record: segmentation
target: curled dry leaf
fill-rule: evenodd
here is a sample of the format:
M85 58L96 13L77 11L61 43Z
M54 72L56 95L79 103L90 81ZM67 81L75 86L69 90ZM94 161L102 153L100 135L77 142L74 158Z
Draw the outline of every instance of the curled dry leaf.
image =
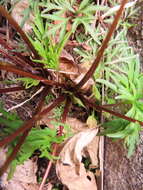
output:
M90 78L82 87L81 89L85 91L87 91L92 88L90 87L95 84L92 78ZM74 81L77 85L82 79L85 75L85 73L81 73Z
M78 66L75 62L73 56L64 49L63 48L60 58L60 65L59 70L60 68L60 72L66 74L69 78L73 80L74 79L78 76L79 72L79 70Z
M98 130L97 128L92 128L94 129L88 129L83 131L76 134L70 139L67 142L64 146L62 150L59 155L60 157L61 158L57 161L56 168L57 175L63 184L67 186L69 189L70 190L86 190L88 189L97 190L97 187L94 175L90 172L86 172L86 170L83 163L81 163L82 159L82 155L83 156L85 152L84 151L85 147L96 137Z
M98 154L99 150L98 152L99 148L99 136L98 136L92 140L90 144L88 144L85 150L87 152L87 156L88 154L91 160L91 163L90 168L97 168L99 164L99 158Z
M75 82L75 84L79 83L80 81L84 76L90 67L91 64L85 64L79 65L75 63L73 56L64 49L63 48L60 58L60 71L66 74L69 78ZM93 79L90 78L84 85L81 89L85 91L89 90L93 84L95 84Z
M88 71L90 69L91 65L91 63L89 62L85 62L83 63L79 66L79 70L80 74L79 75L74 81L77 85L82 79ZM90 90L93 85L95 85L95 83L93 79L94 78L90 78L82 87L81 89L85 91L86 91Z

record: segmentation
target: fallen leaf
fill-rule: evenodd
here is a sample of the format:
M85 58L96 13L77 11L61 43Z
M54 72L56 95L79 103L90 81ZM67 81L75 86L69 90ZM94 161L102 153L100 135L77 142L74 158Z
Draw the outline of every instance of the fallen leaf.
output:
M18 23L20 25L22 21L24 16L24 12L27 8L28 11L29 4L28 0L23 0L19 1L19 2L15 4L15 1L13 1L11 2L14 7L12 10L11 14L12 16ZM32 31L32 26L31 24L34 19L33 15L30 13L30 15L28 19L26 20L24 25L23 28L24 31L27 32L27 33Z
M87 91L92 87L92 85L96 84L95 83L93 79L91 77L81 88L82 90ZM77 84L82 80L86 73L82 73L73 81Z
M37 172L37 166L36 162L33 162L33 161L29 159L30 160L25 161L24 164L20 165L17 166L13 176L12 179L8 180L7 181L7 176L8 176L7 172L3 174L3 176L1 178L1 186L6 189L9 190L38 190L39 186L37 183L36 170Z
M92 168L97 168L99 164L99 155L98 157L99 151L99 136L95 136L97 137L95 138L88 144L86 148L87 156L89 156L91 160L91 163L89 167ZM87 120L86 122L88 126L88 128L93 129L91 128L96 128L97 126L97 121L94 116L95 115L90 115Z
M71 131L75 134L76 133L84 130L87 129L87 124L80 121L79 119L71 117L67 117L66 120L66 125L67 123L70 127Z
M69 189L70 190L86 190L88 189L97 190L97 187L94 175L90 172L86 172L86 170L83 163L81 163L82 159L82 157L84 154L84 150L91 141L95 138L98 131L97 127L92 129L88 129L83 131L76 134L70 139L67 142L64 146L62 150L59 155L60 157L61 158L57 161L56 168L57 175L63 184L67 186Z
M0 167L2 167L2 166L6 160L6 155L7 149L1 148L0 149Z
M60 58L60 72L64 73L69 76L70 79L74 79L79 73L79 69L77 64L75 62L73 56L64 49L63 48Z
M99 155L98 157L99 153L99 136L97 136L97 137L93 139L90 143L90 144L87 145L86 149L85 149L88 154L89 158L90 156L91 162L91 163L89 167L92 168L97 168L99 165Z

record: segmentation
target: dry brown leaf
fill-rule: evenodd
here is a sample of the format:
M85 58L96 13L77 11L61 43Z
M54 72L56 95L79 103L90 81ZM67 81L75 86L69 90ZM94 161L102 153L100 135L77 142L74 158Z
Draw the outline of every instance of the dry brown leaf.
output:
M64 49L63 48L60 58L60 72L64 73L69 76L70 80L71 79L77 78L76 77L79 73L79 69L77 64L75 62L73 56Z
M99 165L99 155L98 157L99 149L99 136L98 136L92 140L90 144L87 145L86 150L91 160L91 163L90 168L97 168Z
M26 161L25 160L24 164L20 165L17 166L13 177L8 182L7 178L8 174L6 173L2 176L1 183L3 187L7 190L38 190L39 186L38 184L37 186L36 170L37 172L37 164L31 160L30 159Z
M2 166L6 160L6 155L7 149L1 148L0 149L0 167L2 167Z
M80 74L74 81L76 84L80 82L82 78L83 78L90 68L91 67L91 63L89 62L86 62L82 63L79 67L79 72ZM93 79L91 77L82 87L81 89L85 91L86 91L90 90L93 85L95 85L95 83Z
M20 25L24 15L23 16L23 11L27 8L29 7L29 3L28 0L23 0L19 1L19 2L15 4L14 1L11 2L14 7L11 14L12 16L18 23ZM26 32L31 32L32 28L31 24L34 19L33 15L31 13L30 16L28 20L26 20L25 25L24 23L23 30Z
M68 124L69 125L71 130L74 134L78 132L82 131L88 128L87 124L80 121L79 119L71 117L67 117L66 120L66 124Z
M95 137L98 131L97 127L92 129L88 129L78 133L71 138L64 146L62 150L59 155L60 157L61 158L57 161L56 168L57 175L63 184L67 186L69 189L70 190L86 190L88 187L88 189L97 190L96 182L94 177L92 173L90 172L87 173L85 168L84 167L83 163L81 163L82 157L83 154L84 156L84 150L87 146Z
M86 150L87 154L90 158L91 159L91 163L90 168L97 168L99 164L98 161L99 163L99 158L98 154L99 156L99 150L98 152L99 148L99 136L95 136L97 137L93 139L90 143L90 144L87 145ZM87 120L86 122L88 126L88 128L96 128L97 126L97 121L93 115L90 115Z
M90 87L95 84L94 80L91 78L81 87L82 90L87 91L92 88ZM77 84L78 84L85 75L87 73L82 73L73 81Z

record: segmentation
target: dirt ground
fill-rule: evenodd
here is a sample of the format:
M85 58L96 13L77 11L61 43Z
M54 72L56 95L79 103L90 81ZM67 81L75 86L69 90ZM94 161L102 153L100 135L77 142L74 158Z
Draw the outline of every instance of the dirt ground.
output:
M143 190L143 133L141 133L140 136L140 142L134 155L129 159L126 156L126 152L122 144L122 142L114 142L113 143L111 139L106 138L105 143L105 151L104 170L105 168L104 175L104 190ZM137 6L141 8L138 12L138 16L131 21L131 22L136 25L130 29L128 34L128 38L130 45L134 47L135 52L139 54L142 65L142 70L143 68L143 1L139 0Z

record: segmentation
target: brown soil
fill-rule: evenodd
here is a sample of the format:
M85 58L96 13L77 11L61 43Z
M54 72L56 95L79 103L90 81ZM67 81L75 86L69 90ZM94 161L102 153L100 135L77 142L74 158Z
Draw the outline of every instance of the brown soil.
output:
M126 151L123 146L122 142L116 141L118 142L112 142L112 140L107 138L106 137L105 144L105 153L104 170L105 168L104 175L104 190L143 190L143 133L141 133L140 136L140 143L137 148L136 151L133 156L129 159L125 156L127 155ZM137 6L141 8L138 12L138 16L132 20L132 23L136 25L130 29L128 35L129 42L133 47L135 52L139 54L142 65L143 67L143 13L143 1L139 0Z

